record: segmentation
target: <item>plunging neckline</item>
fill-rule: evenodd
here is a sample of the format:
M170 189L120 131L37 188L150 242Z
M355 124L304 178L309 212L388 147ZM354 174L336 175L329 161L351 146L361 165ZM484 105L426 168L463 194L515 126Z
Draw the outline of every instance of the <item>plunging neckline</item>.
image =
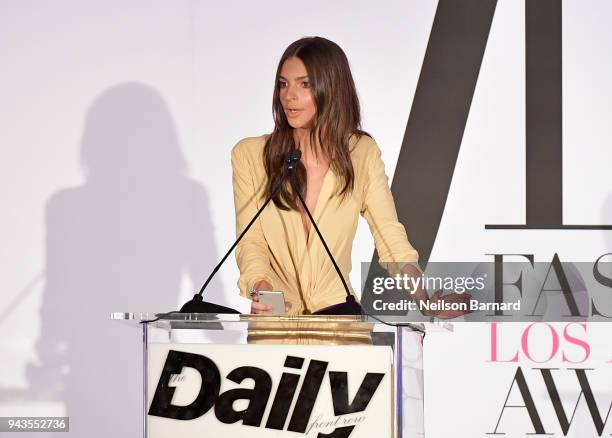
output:
M302 234L304 238L305 245L307 250L309 250L311 242L310 238L313 232L314 228L313 224L301 203L302 210L298 211L299 215L301 224ZM313 209L311 209L311 213L315 221L318 220L318 216L319 210L321 203L320 201L325 189L329 174L330 174L331 167L330 165L323 176L323 177L319 191ZM305 220L310 221L307 229L306 227Z

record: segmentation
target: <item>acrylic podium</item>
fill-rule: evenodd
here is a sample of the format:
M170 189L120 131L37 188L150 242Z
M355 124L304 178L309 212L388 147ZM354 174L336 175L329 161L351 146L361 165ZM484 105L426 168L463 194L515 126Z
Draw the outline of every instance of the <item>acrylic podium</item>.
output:
M174 313L157 318L152 314L114 313L111 318L128 322L143 333L143 430L145 438L198 438L213 437L240 438L297 437L332 438L387 437L398 438L423 437L423 374L422 343L424 332L433 324L385 323L368 316L293 316L188 314Z

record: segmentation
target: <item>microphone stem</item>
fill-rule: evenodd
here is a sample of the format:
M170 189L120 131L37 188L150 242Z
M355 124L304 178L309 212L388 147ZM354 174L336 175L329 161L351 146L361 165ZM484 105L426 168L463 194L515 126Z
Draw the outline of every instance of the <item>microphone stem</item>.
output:
M234 243L227 252L221 260L213 270L205 282L198 293L201 297L205 289L221 266L241 240L246 233L258 218L261 213L268 204L274 197L281 187L286 177L288 169L284 168L279 182L272 193L265 202L241 233Z

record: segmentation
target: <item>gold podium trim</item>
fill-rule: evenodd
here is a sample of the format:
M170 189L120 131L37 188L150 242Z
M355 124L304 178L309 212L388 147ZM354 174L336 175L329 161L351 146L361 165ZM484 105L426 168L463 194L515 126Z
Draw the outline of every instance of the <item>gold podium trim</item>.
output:
M240 319L248 322L248 335L247 339L248 343L312 344L351 345L355 344L372 345L372 339L371 335L374 324L362 321L359 316L335 316L313 315L291 316L257 315L241 315Z

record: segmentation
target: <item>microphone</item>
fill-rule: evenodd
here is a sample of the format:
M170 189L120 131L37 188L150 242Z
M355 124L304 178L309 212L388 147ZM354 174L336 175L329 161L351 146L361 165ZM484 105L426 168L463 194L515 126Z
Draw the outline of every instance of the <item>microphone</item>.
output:
M295 171L301 158L301 150L297 149L293 149L288 153L286 154L285 161L285 167L286 171L291 172Z
M228 314L240 314L240 312L231 308L204 301L203 300L203 292L219 269L228 257L257 219L268 204L280 189L284 181L288 175L295 171L301 157L301 151L295 148L286 154L283 161L283 171L279 180L271 195L267 199L224 256L211 273L197 294L180 308L180 313L205 313Z
M344 278L334 258L313 217L294 180L290 177L291 184L305 210L329 257L343 285L346 295L346 300L345 302L326 307L313 313L313 315L362 315L362 308L360 304L356 302L355 297L351 294ZM301 152L297 159L298 160L301 156Z

